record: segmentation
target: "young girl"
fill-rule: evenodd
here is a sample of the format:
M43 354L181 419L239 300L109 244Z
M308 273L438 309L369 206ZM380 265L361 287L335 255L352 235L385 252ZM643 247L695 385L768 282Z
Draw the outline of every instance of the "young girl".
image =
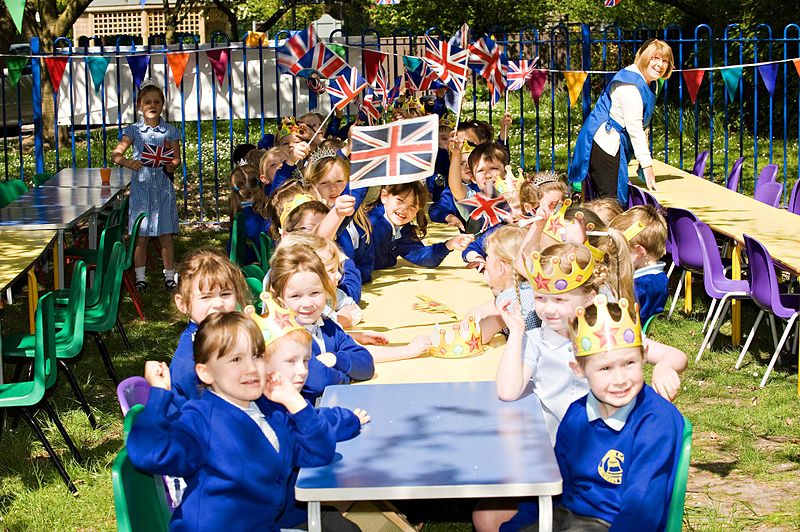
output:
M315 397L321 394L326 385L348 383L352 380L368 380L374 376L374 362L369 352L359 345L332 320L322 316L327 300L335 298L336 292L318 255L305 245L292 246L279 246L272 258L269 276L269 291L280 303L297 314L297 321L311 332L314 339L313 354L309 367L309 373L304 393L308 397Z
M135 283L137 289L141 292L147 289L146 275L147 245L150 237L159 237L164 268L164 285L167 290L172 290L176 287L174 257L173 234L179 231L175 191L171 175L180 164L180 134L177 129L163 120L164 95L162 90L151 82L144 82L137 96L137 107L141 115L137 123L127 126L123 131L122 138L111 155L112 163L136 171L131 183L129 209L129 228L133 228L134 222L140 213L148 214L141 226L134 253ZM172 149L172 159L167 163L160 163L149 154L162 148ZM123 155L132 144L133 150L133 159L128 159Z
M198 250L190 255L181 266L178 286L174 296L175 305L181 313L188 316L189 322L181 336L169 367L172 386L176 402L180 403L200 397L201 390L200 383L195 372L195 361L193 355L195 333L205 318L214 313L235 311L238 306L243 307L249 303L250 294L241 271L219 252L210 250Z
M278 371L268 372L263 334L253 320L238 311L210 315L198 329L195 342L196 373L207 391L200 399L188 402L176 413L169 375L162 363L150 361L145 365L145 376L152 387L147 404L134 423L126 443L129 456L136 468L150 473L183 476L188 486L181 503L172 516L170 528L174 530L279 530L278 521L286 506L288 486L295 468L321 466L331 462L335 454L335 439L329 425L298 392L293 383Z
M265 151L261 157L258 164L259 172L259 178L266 192L268 192L277 172L287 159L287 150L280 148L274 147Z
M372 249L373 269L384 269L396 266L398 255L418 266L429 268L436 268L452 250L463 250L472 240L472 235L459 235L442 242L427 246L420 240L426 235L427 225L427 218L421 209L428 201L428 190L423 180L408 183L384 186L381 190L380 201L375 203L369 213L369 217L373 230L371 245ZM363 282L371 281L371 269L369 275Z
M267 207L267 199L260 181L257 167L248 164L244 164L234 168L230 175L231 189L229 197L229 206L231 223L238 213L242 213L245 229L246 238L260 250L261 242L260 233L269 233L271 224L268 218ZM256 253L247 245L247 254L244 265L257 261ZM230 251L230 239L227 250Z

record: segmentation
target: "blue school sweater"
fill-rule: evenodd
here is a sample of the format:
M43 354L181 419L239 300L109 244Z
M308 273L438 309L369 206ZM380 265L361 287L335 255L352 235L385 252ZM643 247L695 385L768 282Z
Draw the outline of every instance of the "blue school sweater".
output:
M292 175L297 166L291 165L287 162L284 162L276 172L271 183L265 186L265 191L268 197L271 197L273 193L292 177Z
M373 260L368 245L365 231L357 224L351 222L351 218L347 218L342 224L337 232L336 241L344 255L350 258L353 262L359 273L359 277L363 281L364 272L371 273Z
M668 278L664 270L665 262L659 262L637 269L634 273L634 290L637 301L639 305L639 312L642 325L651 317L664 311L665 306L668 294Z
M684 422L680 412L645 383L620 430L612 429L602 418L589 421L586 396L573 402L560 424L556 440L555 451L563 482L560 504L578 515L598 518L611 523L610 531L629 531L633 532L663 530L666 522L680 449ZM520 504L520 512L500 529L504 532L517 530L526 524L532 524L538 521L538 503L534 501Z
M467 254L472 251L477 252L480 256L485 258L485 242L487 237L495 231L507 224L504 222L490 227L485 231L476 235L475 239L462 251L462 257L465 262L467 262Z
M360 302L362 293L362 275L356 264L353 260L348 258L342 263L342 277L339 282L339 288L347 295L353 299L356 303Z
M175 401L179 405L191 399L200 399L200 382L195 371L195 363L193 353L193 344L194 336L198 328L197 324L191 321L190 322L180 336L178 345L169 365L171 384L171 389L176 396Z
M183 477L188 485L181 502L169 523L171 531L262 530L279 531L277 521L287 507L286 493L294 468L326 465L334 459L335 439L329 424L308 405L292 416L285 408L262 397L255 402L278 437L279 452L272 446L256 423L242 410L212 393L205 393L201 399L187 402L178 412L168 415L172 407L174 395L169 391L153 388L146 406L134 423L126 443L129 456L135 467L152 474L166 474Z
M368 350L354 341L352 337L348 334L337 324L333 320L326 318L321 318L322 324L318 327L327 351L336 355L337 361L333 368L346 374L351 381L362 381L371 379L374 375L374 360ZM317 341L312 341L312 360L322 352ZM313 337L315 331L311 331Z

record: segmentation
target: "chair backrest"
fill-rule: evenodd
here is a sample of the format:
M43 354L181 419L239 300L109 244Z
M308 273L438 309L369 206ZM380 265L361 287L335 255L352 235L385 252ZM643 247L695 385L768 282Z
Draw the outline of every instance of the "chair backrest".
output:
M787 208L792 213L800 215L800 179L797 179L792 189L789 201Z
M45 172L43 173L38 173L33 176L33 182L36 187L40 186L48 180L53 177L53 174Z
M260 249L261 255L260 259L262 270L267 271L269 270L269 263L273 254L274 246L272 238L265 232L260 232Z
M135 469L128 455L125 447L118 454L112 466L112 482L117 524L117 530L121 532L136 532L145 530L158 532L168 530L171 514L167 500L162 477L145 473ZM142 406L130 410L125 420L126 428L129 428Z
M9 181L0 181L0 208L4 207L16 199L17 197Z
M744 161L744 157L740 157L734 161L729 175L726 182L726 187L730 190L738 192L741 174Z
M263 287L261 279L257 279L252 277L247 277L246 280L248 286L254 299L254 301L258 301L260 305L260 296Z
M76 261L73 267L73 273L68 295L67 308L59 333L60 339L58 356L62 358L71 358L79 355L83 347L85 322L86 296L87 298L86 266L83 261Z
M779 287L773 260L765 246L757 240L747 234L743 235L749 266L749 276L751 299L761 308L768 311L775 307L776 299L779 306Z
M17 178L7 181L7 186L12 192L15 196L14 200L15 199L29 191L25 183L22 179L15 179Z
M142 376L133 376L125 379L118 384L117 389L117 396L122 412L124 417L134 405L145 405L149 399L150 385Z
M763 185L770 182L775 182L776 180L778 169L778 165L770 163L764 166L761 171L758 177L754 187L756 191Z
M123 272L123 264L125 257L125 250L122 242L115 242L107 266L106 270L101 282L100 296L98 304L103 307L103 312L99 320L92 322L91 326L91 330L99 332L104 332L111 329L116 323L120 297Z
M668 208L666 217L673 244L672 252L673 260L677 257L677 264L687 270L701 271L703 267L703 258L696 232L693 225L698 219L692 212L684 209L672 208Z
M137 240L143 220L147 217L147 213L140 213L137 217L130 231L130 237L127 246L126 256L124 262L124 270L128 270L133 263L134 254Z
M629 183L628 208L635 206L646 205L647 201L643 193L642 189Z
M767 182L758 187L755 192L754 197L756 200L776 208L779 207L781 196L783 191L782 184L774 181L772 182Z
M703 278L705 290L709 296L718 299L726 294L716 287L715 280L725 276L724 269L716 239L712 231L708 225L701 221L696 221L694 225L703 259L703 269L704 273Z
M698 154L693 169L691 173L699 177L704 177L705 170L709 156L709 150L704 150Z
M235 264L241 266L246 264L246 243L247 241L244 213L240 212L235 215L233 220L230 241L230 250L229 259Z
M689 419L684 416L684 427L682 437L682 441L681 452L678 459L673 487L667 518L665 532L679 532L682 530L685 499L690 461L693 428Z

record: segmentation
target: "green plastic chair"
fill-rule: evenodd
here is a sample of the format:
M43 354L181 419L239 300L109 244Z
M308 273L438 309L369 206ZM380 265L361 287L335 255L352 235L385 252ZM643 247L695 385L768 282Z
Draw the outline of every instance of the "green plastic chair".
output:
M44 172L42 173L38 173L34 175L32 179L35 187L38 187L45 183L48 180L54 176L54 174Z
M251 291L255 302L257 302L257 305L260 305L260 295L263 290L263 283L261 279L254 278L247 276L246 280L248 287Z
M248 264L240 267L245 276L246 277L250 277L258 279L263 279L265 275L265 271L257 264Z
M79 259L94 265L95 273L95 283L93 287L87 289L86 306L94 306L98 304L100 297L101 287L98 280L103 279L106 274L107 265L114 243L118 242L121 231L121 226L117 225L118 226L108 227L102 231L98 247L95 251L85 248L75 248L70 251L79 251L81 255ZM57 305L66 305L69 295L69 289L56 290L57 298ZM76 254L71 256L76 259Z
M274 246L271 238L267 233L261 232L260 235L260 246L253 245L257 257L262 270L265 272L269 270L269 263L273 253Z
M10 203L14 201L28 190L23 181L16 179L9 180L0 182L0 208L7 206Z
M240 212L235 215L233 220L230 241L230 246L229 259L235 264L241 266L245 265L246 259L246 251L247 241L244 222L244 216L242 212Z
M44 446L60 475L72 493L77 493L77 489L71 480L58 456L34 416L35 409L42 408L57 428L76 460L83 461L81 456L54 410L45 397L46 391L55 384L57 370L54 307L55 296L51 293L47 293L40 298L36 312L36 333L35 355L33 359L31 379L26 381L0 384L0 409L13 408L19 412L21 417L25 419Z
M126 448L122 448L117 455L112 466L112 480L117 526L118 532L128 532L151 531L156 532L168 530L171 514L167 500L162 477L145 473L135 469L128 456ZM135 418L144 407L143 405L134 405L125 417L124 427L126 439Z
M685 495L687 487L690 459L693 427L689 419L684 416L684 428L682 438L682 446L676 470L676 474L670 503L665 532L679 532L682 530L685 501Z
M648 330L650 325L658 315L659 314L655 314L655 315L650 316L646 321L642 327L642 334L646 334Z

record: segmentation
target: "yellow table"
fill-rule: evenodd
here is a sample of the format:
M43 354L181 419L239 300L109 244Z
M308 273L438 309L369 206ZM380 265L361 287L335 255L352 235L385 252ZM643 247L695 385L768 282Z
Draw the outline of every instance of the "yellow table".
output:
M385 334L393 345L403 345L419 334L428 335L434 333L434 324L449 325L456 322L445 314L431 314L413 309L413 304L420 302L416 295L425 295L451 308L462 318L468 309L494 298L482 276L473 269L466 269L460 252L453 251L437 269L421 268L401 260L396 268L374 272L372 282L364 287L362 301L366 303L363 322L353 330L371 330ZM448 359L425 356L417 358L376 364L376 377L364 384L490 381L495 379L496 369L506 341L498 334L483 355L461 359ZM431 223L426 243L440 242L457 234L455 229Z
M34 332L35 326L34 316L38 299L38 287L36 278L31 269L35 261L43 254L56 238L57 230L35 230L27 231L21 230L19 231L7 231L0 233L0 239L2 243L2 257L0 257L0 289L4 289L27 273L28 277L29 318L30 332Z
M741 255L743 247L743 234L747 234L763 243L769 251L773 259L784 268L796 275L800 275L800 237L797 231L800 226L800 217L783 209L777 209L702 178L693 175L659 161L654 161L653 166L657 180L657 191L651 193L664 207L676 207L690 210L715 231L734 240L732 278L741 279ZM741 339L740 316L741 308L738 299L732 302L733 345L738 345ZM641 184L636 172L637 162L633 161L629 168L629 174L634 183Z

